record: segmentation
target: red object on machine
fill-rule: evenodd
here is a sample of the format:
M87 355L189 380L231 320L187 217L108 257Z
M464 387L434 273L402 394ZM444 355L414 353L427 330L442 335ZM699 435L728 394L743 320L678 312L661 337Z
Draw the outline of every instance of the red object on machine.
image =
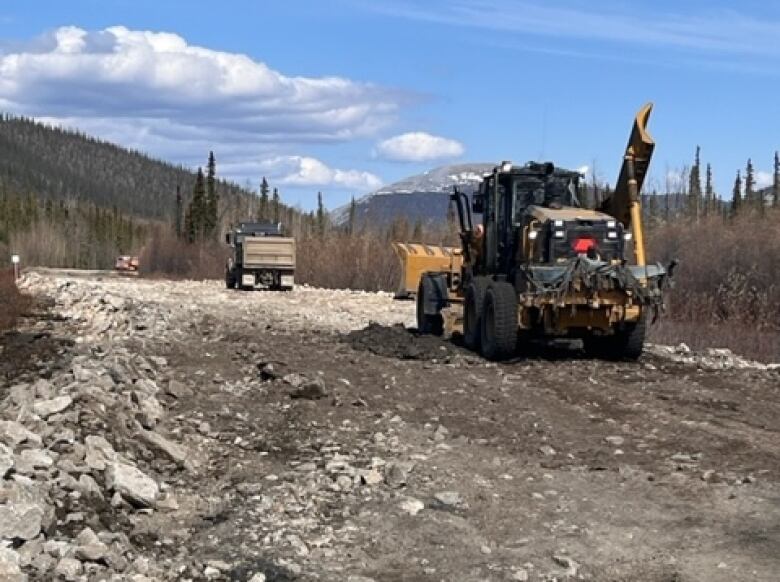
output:
M573 242L572 247L575 252L579 254L585 254L590 250L596 247L596 243L595 239L587 237L589 238L578 238Z

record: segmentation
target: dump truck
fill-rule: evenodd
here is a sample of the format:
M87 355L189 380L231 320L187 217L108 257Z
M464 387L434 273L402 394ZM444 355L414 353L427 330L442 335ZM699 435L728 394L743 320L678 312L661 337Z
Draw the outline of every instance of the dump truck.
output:
M592 210L581 205L583 176L577 172L559 168L550 162L532 162L519 166L504 161L486 174L471 199L456 188L450 198L457 207L461 242L461 265L446 258L420 276L416 293L418 331L434 334L461 333L464 345L495 361L516 355L519 347L534 339L564 338L581 340L584 348L590 355L610 359L638 359L643 349L647 327L662 309L664 291L674 268L646 262L640 203L640 193L655 145L646 128L653 104L646 104L636 116L614 192ZM414 257L404 264L406 275L415 265ZM481 223L475 225L472 212L481 214Z
M115 263L114 270L124 272L138 272L140 262L138 256L128 256L125 255L117 257Z
M226 234L226 243L232 247L233 251L226 264L225 281L227 288L247 290L257 288L287 291L293 289L296 258L295 238L285 237L280 223L258 222L241 222Z

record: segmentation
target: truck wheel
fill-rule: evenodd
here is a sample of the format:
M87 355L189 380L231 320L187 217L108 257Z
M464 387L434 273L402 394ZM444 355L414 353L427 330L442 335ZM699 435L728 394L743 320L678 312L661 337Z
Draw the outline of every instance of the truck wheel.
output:
M493 282L486 290L481 322L481 353L485 358L496 361L506 359L514 354L517 346L518 326L517 301L517 293L511 284L504 282Z
M226 271L225 278L226 289L234 289L236 285L236 281L234 276L231 271Z
M646 317L644 313L637 322L627 323L610 336L592 336L584 339L584 347L587 354L592 357L608 360L636 360L642 355L646 332Z
M444 331L444 323L441 311L447 304L447 291L446 282L440 275L425 273L421 278L417 295L417 328L420 333L441 336ZM432 306L436 313L430 313Z
M464 304L464 343L467 348L473 350L478 351L480 347L481 331L481 316L484 305L485 292L488 286L488 280L482 277L475 277L466 288Z

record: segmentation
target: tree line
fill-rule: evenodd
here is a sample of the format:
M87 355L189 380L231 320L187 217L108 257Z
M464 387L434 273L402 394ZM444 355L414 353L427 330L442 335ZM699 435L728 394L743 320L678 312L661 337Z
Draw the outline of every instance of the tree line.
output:
M124 213L115 208L107 209L85 200L54 200L50 198L41 198L31 193L24 194L14 191L4 182L0 180L0 249L4 263L11 253L21 255L24 264L32 264L93 269L111 267L118 255L129 254L141 246L149 233L146 223Z

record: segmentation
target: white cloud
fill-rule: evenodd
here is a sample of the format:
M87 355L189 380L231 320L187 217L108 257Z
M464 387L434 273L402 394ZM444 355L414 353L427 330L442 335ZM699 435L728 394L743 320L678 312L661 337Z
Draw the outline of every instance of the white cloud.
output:
M222 52L191 45L178 35L164 32L136 31L118 26L94 32L74 27L62 27L22 49L0 54L0 99L27 114L57 117L121 119L166 119L175 127L204 132L215 129L228 132L244 141L317 141L344 140L370 135L390 122L399 106L400 96L372 85L338 77L288 77L243 54Z
M25 44L6 44L0 51L0 109L77 129L159 157L188 165L203 164L209 150L217 153L220 174L239 180L259 177L256 159L296 150L300 144L345 142L372 137L393 123L407 95L371 84L333 76L314 77L288 76L245 54L223 52L190 44L182 37L172 33L133 30L120 26L94 31L65 26ZM364 172L336 172L330 182L347 183L372 182ZM236 174L222 173L232 167Z
M409 132L389 138L378 143L376 147L376 154L383 158L395 161L414 162L420 162L459 157L465 152L464 146L458 141L421 132Z
M761 171L755 171L755 177L756 187L760 189L767 188L773 184L773 174L769 172Z
M372 173L356 170L345 170L331 168L321 161L315 158L302 156L279 156L264 161L259 164L259 170L265 173L279 183L287 185L300 187L319 186L333 186L360 192L374 190L382 185L381 179Z

